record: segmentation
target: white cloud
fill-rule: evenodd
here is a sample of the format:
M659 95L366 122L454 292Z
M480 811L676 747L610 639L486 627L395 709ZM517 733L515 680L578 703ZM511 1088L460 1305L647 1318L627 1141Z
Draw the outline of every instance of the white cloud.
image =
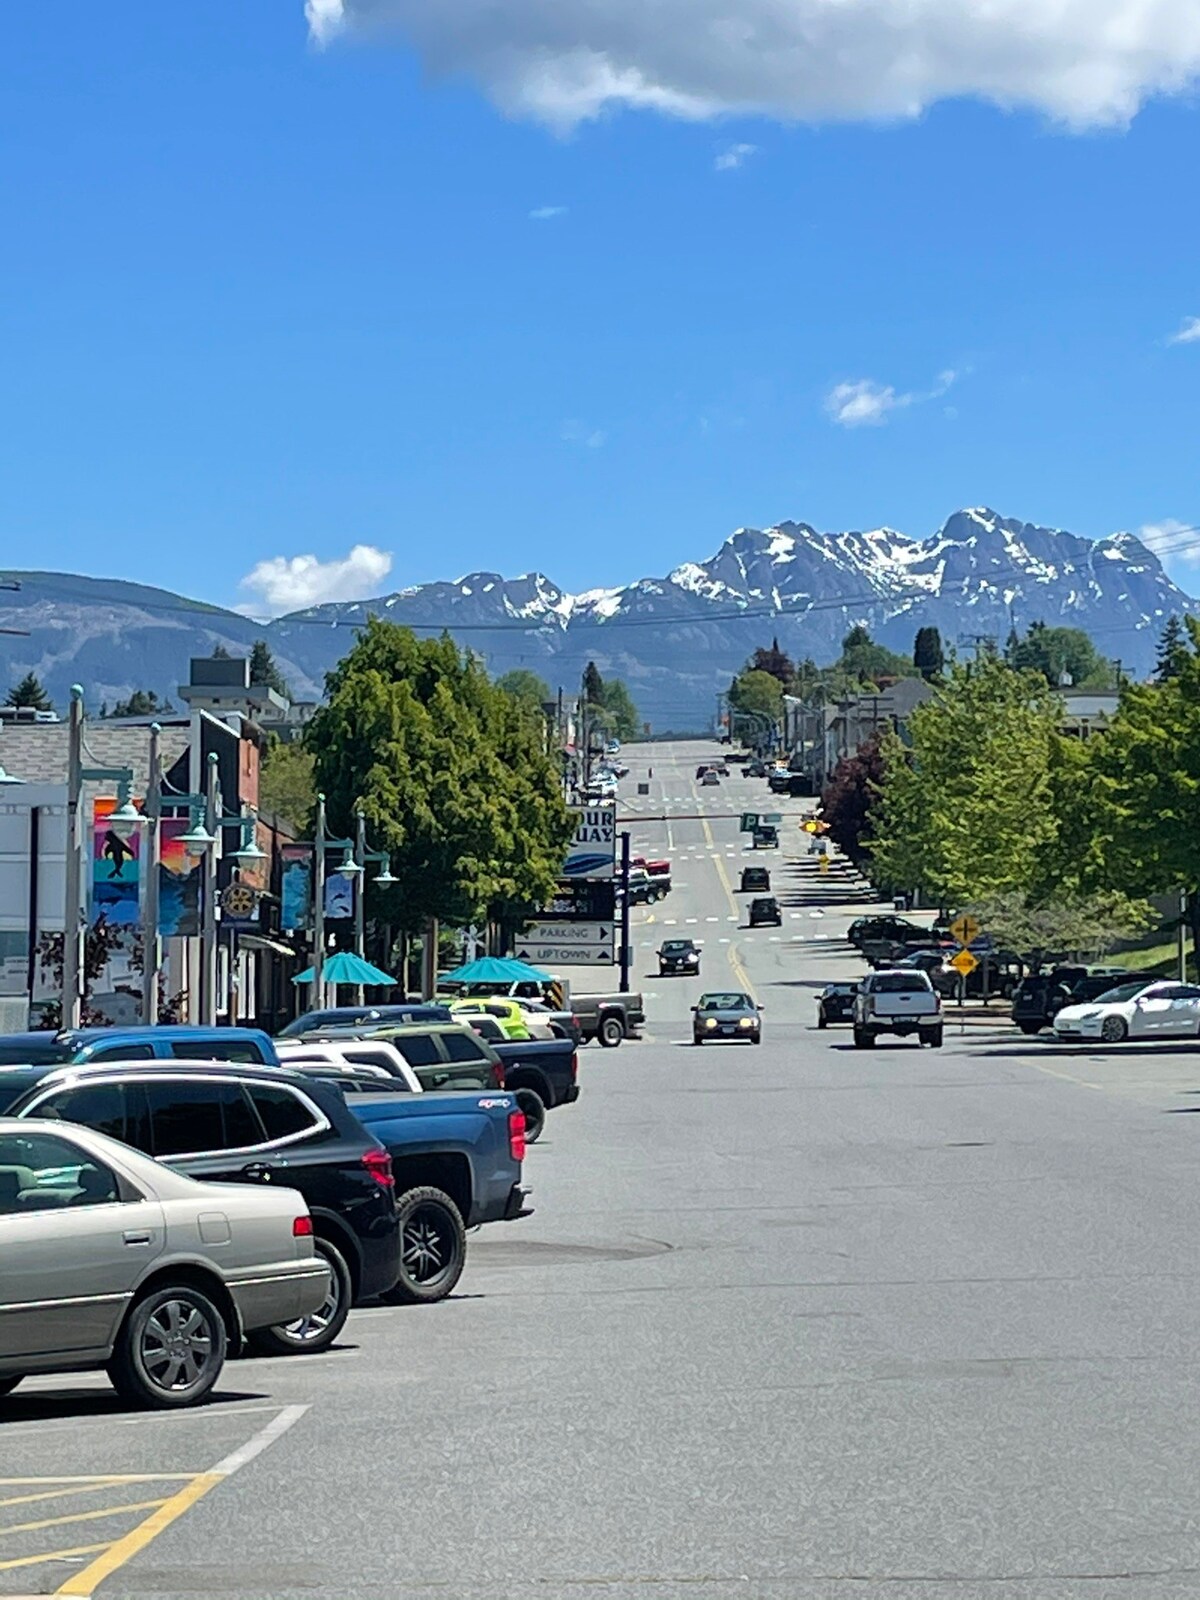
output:
M1144 545L1161 559L1175 561L1193 565L1200 564L1200 532L1195 525L1172 518L1166 518L1157 523L1147 524L1139 528L1137 536Z
M1190 0L849 0L574 0L306 0L313 40L326 45L342 30L368 37L394 31L412 44L435 74L472 76L504 111L568 128L612 108L633 107L691 119L754 113L813 122L915 116L937 102L969 95L1005 107L1030 107L1072 127L1126 124L1151 96L1185 93L1200 77L1200 6Z
M1167 338L1167 343L1171 345L1185 344L1200 342L1200 317L1193 316L1185 318L1179 329Z
M747 158L757 153L758 147L751 143L737 143L728 146L717 154L714 160L714 170L718 172L735 170L743 166Z
M297 610L323 602L373 598L392 568L393 556L373 546L360 544L353 547L346 558L322 562L315 555L279 556L259 562L240 582L239 587L259 595L262 603L257 606L247 605L238 608L252 613L264 610L273 614Z
M847 428L883 425L890 413L945 396L960 375L953 369L945 369L939 374L935 386L927 391L897 392L893 386L880 384L869 378L839 383L825 397L825 411L832 421Z
M601 429L591 428L579 420L573 419L563 423L560 432L560 437L564 442L580 445L590 449L599 449L606 443L607 435Z
M530 220L542 221L553 219L567 214L569 208L559 205L545 205L532 210L528 213Z

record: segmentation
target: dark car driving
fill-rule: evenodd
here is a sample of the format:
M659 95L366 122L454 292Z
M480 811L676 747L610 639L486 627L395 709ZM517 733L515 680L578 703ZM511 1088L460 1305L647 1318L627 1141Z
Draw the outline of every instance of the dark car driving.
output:
M739 888L740 893L769 893L771 886L770 873L768 869L761 867L747 866L742 870Z
M751 995L737 991L722 991L703 994L693 1011L693 1045L699 1045L718 1039L743 1039L755 1044L761 1043L761 1009Z
M855 996L858 990L858 984L854 982L839 982L826 985L818 998L817 1027L822 1030L832 1024L852 1022Z
M781 926L783 917L779 901L774 897L755 898L750 904L748 921L750 927L766 925Z
M752 836L753 849L764 849L779 848L779 837L777 828L773 825L762 825L755 829Z
M693 939L674 939L664 941L658 952L659 975L695 974L699 972L701 955L699 947Z

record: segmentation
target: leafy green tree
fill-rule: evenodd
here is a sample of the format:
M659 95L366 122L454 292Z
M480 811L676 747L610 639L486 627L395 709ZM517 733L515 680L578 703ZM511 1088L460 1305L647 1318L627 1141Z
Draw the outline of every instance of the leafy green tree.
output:
M583 692L585 700L592 705L602 705L604 681L594 661L588 661L583 678Z
M128 699L116 701L111 709L102 708L102 717L113 718L154 715L159 714L170 714L173 709L169 702L159 699L155 691L134 690Z
M250 664L250 684L266 686L285 698L290 699L290 690L277 665L267 642L261 639L254 642L249 660Z
M316 798L313 753L298 742L284 743L276 737L271 737L263 754L259 785L259 809L265 816L275 816L298 834L306 834L313 823Z
M1051 687L1103 688L1112 681L1112 666L1100 655L1090 637L1083 630L1066 627L1050 627L1039 621L1032 624L1026 634L1011 650L1008 664L1017 669L1038 672Z
M754 653L747 665L747 670L761 671L766 672L776 678L786 690L796 675L796 668L791 660L779 646L778 638L774 637L769 648L759 647Z
M1041 854L1053 844L1057 831L1050 772L1060 706L1038 675L1012 671L997 657L983 656L978 662L953 667L930 701L916 708L909 721L910 748L893 733L884 734L881 747L886 774L877 815L872 853L877 873L890 885L923 888L942 904L959 905L1003 894L1028 891L1035 878Z
M741 673L732 681L728 695L730 707L733 711L760 716L766 716L777 722L782 714L783 704L783 689L777 677L763 670L751 669Z
M945 665L944 652L940 632L936 626L923 626L918 630L914 643L913 663L920 675L927 681L932 681L942 676Z
M1071 958L1096 960L1109 953L1117 942L1136 937L1156 922L1156 914L1146 902L1133 900L1117 891L1084 895L1072 895L1041 903L1017 892L973 904L970 909L1001 948L1011 951L1036 970L1049 961Z
M43 711L53 710L53 703L43 685L31 670L9 691L5 703L11 707L23 707Z
M601 694L601 707L606 714L612 734L621 741L633 740L642 733L642 724L626 683L618 679L609 679L604 682Z
M305 744L313 754L315 784L326 793L331 828L350 834L356 809L363 809L373 846L388 850L400 885L381 900L390 923L413 932L432 917L459 926L491 917L511 924L543 903L557 881L573 823L561 797L558 774L526 709L490 682L482 666L447 637L419 640L409 629L372 617L348 654L326 678L327 698L306 730Z
M497 688L519 701L539 711L554 699L548 686L542 678L528 669L515 669L504 674L496 680Z
M1188 655L1187 636L1178 615L1173 614L1168 619L1161 636L1155 666L1155 682L1161 685L1179 676Z
M858 623L850 629L842 641L841 655L834 668L846 679L861 684L877 684L881 678L896 678L913 675L914 665L906 658L873 641L867 628Z

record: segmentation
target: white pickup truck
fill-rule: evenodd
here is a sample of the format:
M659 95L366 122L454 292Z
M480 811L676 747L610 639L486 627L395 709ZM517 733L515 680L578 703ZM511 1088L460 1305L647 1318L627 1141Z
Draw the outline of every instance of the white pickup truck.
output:
M940 997L934 989L927 974L922 971L887 969L870 973L861 981L855 1000L853 1027L854 1045L861 1048L870 1046L880 1034L890 1033L902 1036L917 1034L921 1043L936 1048L943 1044L943 1022Z

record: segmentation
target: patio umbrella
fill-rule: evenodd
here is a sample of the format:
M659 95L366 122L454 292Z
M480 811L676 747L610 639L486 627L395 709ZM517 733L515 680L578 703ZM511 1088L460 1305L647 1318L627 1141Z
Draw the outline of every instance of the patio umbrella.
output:
M553 975L532 967L529 963L514 959L486 956L477 959L451 972L442 975L444 980L463 984L484 983L499 983L506 984L526 980L541 982L549 981Z
M395 987L398 980L352 952L337 952L324 963L322 977L323 983L375 987ZM315 969L310 967L293 978L293 984L312 983L315 977Z

